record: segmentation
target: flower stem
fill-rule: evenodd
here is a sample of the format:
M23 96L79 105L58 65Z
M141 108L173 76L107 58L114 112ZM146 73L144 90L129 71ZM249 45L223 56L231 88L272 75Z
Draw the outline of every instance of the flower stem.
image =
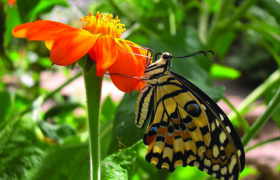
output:
M101 89L103 77L96 76L96 68L95 63L88 72L86 69L86 61L82 60L78 62L83 69L83 73L85 85L86 94L87 102L87 113L88 117L87 118L88 124L89 138L90 158L90 162L91 180L99 180L101 179L100 174L101 169L100 168L100 142L99 121L100 104L101 94ZM87 59L87 61L91 61L91 59Z

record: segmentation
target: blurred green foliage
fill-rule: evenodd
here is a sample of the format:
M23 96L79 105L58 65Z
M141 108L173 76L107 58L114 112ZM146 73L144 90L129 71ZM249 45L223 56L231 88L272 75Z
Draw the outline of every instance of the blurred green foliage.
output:
M240 80L254 86L261 84L271 73L279 68L280 62L279 54L280 50L280 5L279 1L253 0L244 1L225 0L221 1L207 0L179 0L175 1L165 0L109 0L105 1L101 0L94 1L84 0L17 0L15 5L9 6L6 0L0 0L0 149L0 179L8 180L37 179L43 180L48 179L56 180L67 179L89 179L89 162L87 129L84 99L58 92L65 84L51 80L57 89L51 90L42 87L42 74L47 73L53 74L58 73L66 79L70 78L72 72L81 71L77 68L61 68L50 64L48 51L41 42L28 42L22 39L16 39L12 37L12 30L16 25L41 19L54 19L78 27L79 18L88 14L90 10L112 13L119 16L122 22L126 24L127 32L124 34L125 38L152 49L156 52L162 52L169 51L178 56L186 55L201 50L214 50L215 56L197 56L184 60L174 60L171 67L173 71L189 79L216 101L222 98L225 87L213 87L213 79ZM192 167L178 168L174 173L170 173L166 170L157 170L152 164L148 164L145 160L145 154L146 148L141 141L144 130L138 129L134 123L134 110L137 92L125 95L120 103L112 101L108 96L103 102L101 113L101 145L102 175L103 179L131 179L135 180L156 179L206 179L209 175ZM266 103L268 104L279 88L279 80L266 93ZM249 174L258 174L248 166L243 172L241 178L245 177ZM280 126L280 114L278 110L272 117ZM43 106L50 103L52 106Z

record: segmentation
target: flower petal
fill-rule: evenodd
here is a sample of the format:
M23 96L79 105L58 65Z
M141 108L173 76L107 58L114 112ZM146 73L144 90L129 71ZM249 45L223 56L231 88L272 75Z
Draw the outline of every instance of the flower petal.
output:
M64 31L64 33L52 43L51 41L47 41L47 47L51 48L51 51L50 58L53 63L59 65L69 65L75 62L85 55L93 47L97 40L99 36L100 35L94 35L82 29L72 29L70 30Z
M74 28L65 24L53 21L45 20L39 20L32 23L27 23L19 25L14 28L12 34L16 37L24 38L28 38L28 40L40 40L38 41L52 40L60 37L63 32L67 30L73 30L77 28Z
M118 52L118 56L116 61L109 69L111 76L111 78L116 87L122 91L126 92L130 92L134 90L138 85L141 81L138 80L143 76L143 75L145 67L146 58L141 56L137 56L142 54L141 53L139 49L135 47L133 47L125 40L121 40L119 39L115 41L119 45ZM141 86L143 86L143 83L141 83ZM141 90L141 87L137 88ZM144 50L142 53L144 54ZM138 55L134 55L134 54L138 54Z
M97 76L101 76L104 74L105 70L109 68L116 60L117 54L118 56L117 46L115 42L113 37L108 35L109 36L105 35L106 36L100 36L93 48L89 51L89 54L93 61L94 60L96 63L96 74Z

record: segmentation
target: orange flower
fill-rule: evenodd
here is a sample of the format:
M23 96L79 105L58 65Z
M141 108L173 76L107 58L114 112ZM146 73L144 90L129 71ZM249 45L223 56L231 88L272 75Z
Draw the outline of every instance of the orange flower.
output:
M10 6L14 6L15 5L17 1L15 0L8 0L8 3Z
M144 83L137 78L134 77L142 77L146 66L146 57L149 52L140 46L128 40L120 39L121 34L125 31L124 24L121 24L117 16L114 20L112 14L100 14L98 11L95 16L90 12L89 16L85 16L81 20L83 24L83 29L76 28L57 22L45 20L39 20L32 23L27 23L17 26L13 30L13 36L21 38L26 38L32 41L45 41L45 45L50 51L50 59L55 64L64 66L72 64L88 53L93 61L96 63L96 75L101 77L108 68L113 82L121 91L130 92L136 88L139 92Z

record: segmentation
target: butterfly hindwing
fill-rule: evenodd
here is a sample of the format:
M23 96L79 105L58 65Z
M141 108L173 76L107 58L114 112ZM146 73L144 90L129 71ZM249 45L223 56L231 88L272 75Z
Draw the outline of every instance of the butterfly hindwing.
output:
M235 129L226 115L220 108L211 98L189 81L183 77L171 71L169 72L174 76L186 87L193 93L205 108L207 115L210 127L211 127L211 138L218 141L212 141L212 144L210 144L210 147L214 143L218 144L221 143L221 147L227 147L227 148L232 150L232 155L239 156L235 158L240 162L237 162L238 166L241 166L238 168L240 172L244 169L245 161L245 155L243 146L238 134L237 133ZM231 160L229 150L227 150L227 157L230 161Z

